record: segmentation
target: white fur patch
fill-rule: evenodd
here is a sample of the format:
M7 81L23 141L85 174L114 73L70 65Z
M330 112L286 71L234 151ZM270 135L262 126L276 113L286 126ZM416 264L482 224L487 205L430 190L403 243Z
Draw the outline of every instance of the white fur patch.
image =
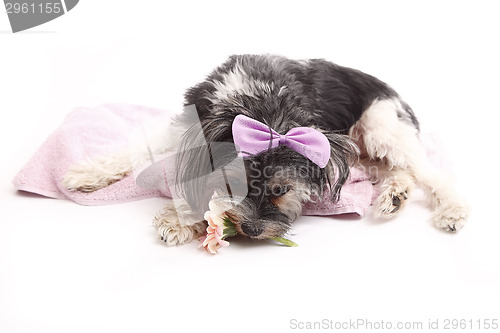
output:
M282 96L287 90L288 88L287 86L283 86L279 89L278 96Z
M250 79L247 73L243 70L239 64L236 64L232 70L225 74L223 76L222 80L214 80L212 83L216 90L212 95L207 97L210 101L215 102L218 100L226 100L231 96L237 94L245 95L255 97L265 94L271 94L275 89L275 84L272 82L266 82L259 80Z
M413 126L399 120L397 114L402 108L401 103L395 99L388 99L386 100L375 100L369 108L365 111L360 119L350 130L349 135L356 140L358 144L362 146L370 158L383 160L390 169L395 168L405 168L409 167L408 163L412 160L409 156L419 153L421 149L417 136L417 129Z

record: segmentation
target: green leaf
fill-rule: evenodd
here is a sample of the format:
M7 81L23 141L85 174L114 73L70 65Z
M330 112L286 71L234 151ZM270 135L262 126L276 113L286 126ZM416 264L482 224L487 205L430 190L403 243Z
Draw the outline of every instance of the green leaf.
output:
M222 239L226 239L225 238L234 236L238 234L234 223L226 216L223 218L223 222L224 226ZM292 241L282 237L272 237L268 239L270 239L274 240L283 244L289 247L296 247L299 245L298 244Z
M234 223L232 223L228 217L224 217L223 220L224 227L222 239L223 239L237 235L237 231L235 226Z
M298 244L292 241L282 237L272 237L268 238L271 239L281 243L287 246L292 247L297 247L298 245Z

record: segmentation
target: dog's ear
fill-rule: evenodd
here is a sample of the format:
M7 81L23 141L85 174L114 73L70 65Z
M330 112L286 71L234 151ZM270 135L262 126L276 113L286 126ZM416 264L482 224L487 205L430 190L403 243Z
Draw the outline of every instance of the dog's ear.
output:
M331 151L330 161L327 166L326 175L332 200L334 201L338 201L341 189L349 177L350 168L357 159L359 155L359 149L355 143L346 135L331 133L325 133L330 143Z
M226 183L224 177L220 170L237 158L237 153L233 144L230 140L231 122L218 120L206 119L200 123L194 124L189 127L182 137L180 146L176 156L176 190L187 202L194 212L202 213L208 209L208 203L214 191L221 187L225 187ZM211 122L210 126L206 126L208 122Z
M193 125L184 133L181 139L181 143L176 154L176 164L175 172L176 192L180 194L187 202L193 211L200 214L205 207L200 203L205 202L206 198L204 198L206 182L201 180L212 171L209 152L205 138L199 129L199 125Z

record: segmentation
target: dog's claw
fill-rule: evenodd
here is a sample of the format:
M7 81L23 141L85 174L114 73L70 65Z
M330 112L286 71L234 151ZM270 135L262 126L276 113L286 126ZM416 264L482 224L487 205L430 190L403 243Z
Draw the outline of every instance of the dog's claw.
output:
M382 194L377 200L376 204L379 208L378 216L388 218L393 216L404 207L405 202L408 198L408 193L407 189L402 191L386 191L389 193Z

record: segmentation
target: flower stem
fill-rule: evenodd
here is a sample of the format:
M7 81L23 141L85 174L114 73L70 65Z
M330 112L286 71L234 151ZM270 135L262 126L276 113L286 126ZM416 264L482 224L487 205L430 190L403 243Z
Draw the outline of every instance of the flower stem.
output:
M281 243L287 246L292 247L297 247L298 245L298 244L292 241L282 237L272 237L268 238L271 239Z

